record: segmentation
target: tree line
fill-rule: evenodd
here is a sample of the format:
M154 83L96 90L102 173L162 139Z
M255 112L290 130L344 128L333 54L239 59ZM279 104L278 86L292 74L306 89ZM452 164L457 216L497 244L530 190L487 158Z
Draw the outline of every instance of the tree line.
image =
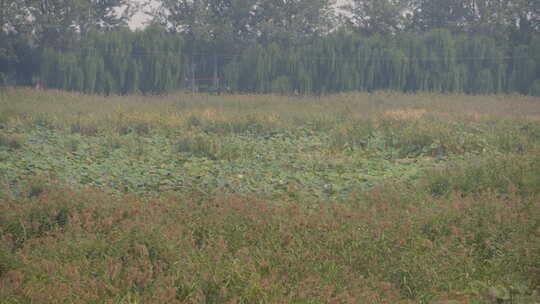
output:
M320 94L353 91L390 90L409 92L428 91L479 94L506 93L517 92L523 94L540 95L540 36L534 37L529 44L506 47L498 45L495 39L483 36L472 37L461 35L453 35L447 29L437 29L421 34L405 34L397 36L375 36L367 37L344 31L332 34L312 44L290 48L273 44L267 47L259 45L251 47L225 67L225 73L236 90L246 92L280 93L295 92L306 94Z
M195 78L217 79L237 92L321 94L351 91L390 90L413 92L421 91L460 92L476 94L513 93L540 95L540 1L530 0L353 0L339 6L332 0L161 0L152 6L136 5L127 0L0 0L0 84L15 85L38 85L49 88L104 94L128 94L133 93L156 94L170 92L183 88ZM153 18L144 30L130 30L127 24L134 13L143 10Z

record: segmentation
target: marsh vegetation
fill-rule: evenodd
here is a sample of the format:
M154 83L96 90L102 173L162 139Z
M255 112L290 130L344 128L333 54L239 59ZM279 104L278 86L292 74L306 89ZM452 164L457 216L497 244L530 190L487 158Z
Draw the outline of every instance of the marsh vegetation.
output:
M538 303L540 288L540 99L515 95L475 96L434 94L352 93L318 97L292 97L273 95L191 95L104 97L67 92L8 88L0 91L0 303Z

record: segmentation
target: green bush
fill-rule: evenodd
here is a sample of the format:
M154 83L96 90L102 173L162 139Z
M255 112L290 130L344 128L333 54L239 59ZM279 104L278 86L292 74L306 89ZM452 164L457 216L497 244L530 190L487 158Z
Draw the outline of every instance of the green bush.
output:
M0 133L0 147L5 147L11 150L18 150L22 148L23 146L23 136L19 135L14 135L4 134Z
M532 85L529 93L530 95L540 97L540 80L536 80Z
M346 150L348 149L353 150L358 147L362 149L367 147L368 144L376 132L375 122L368 120L356 120L346 124L341 124L330 132L329 139L330 137L330 148L333 150Z
M230 135L227 139L223 139L216 135L198 134L186 134L177 139L175 146L175 151L181 153L185 153L191 156L206 158L212 160L233 160L249 153L250 149L249 147L243 147L240 145L236 144L235 137Z
M467 153L478 153L483 151L487 146L483 138L466 130L465 126L457 122L450 122L434 117L423 117L418 119L396 122L389 126L383 125L383 130L387 145L396 149L401 157L432 156L443 156ZM382 120L382 124L388 123Z
M506 153L510 152L515 153L526 153L540 146L540 123L515 120L510 120L508 121L494 122L494 125L490 127L489 133L485 135L487 142L497 150Z
M484 191L495 191L499 193L509 193L516 191L524 195L535 195L540 193L540 159L536 156L495 156L485 155L481 157L474 157L448 168L427 170L426 174L422 181L429 192L435 195L440 195L458 192L459 193L480 193Z

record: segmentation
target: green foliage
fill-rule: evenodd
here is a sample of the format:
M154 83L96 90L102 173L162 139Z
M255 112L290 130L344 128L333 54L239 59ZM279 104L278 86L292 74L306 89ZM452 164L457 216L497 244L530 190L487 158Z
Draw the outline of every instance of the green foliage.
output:
M174 150L176 152L184 153L193 157L206 158L212 160L225 160L230 161L238 159L245 158L252 156L253 148L246 145L248 141L243 137L239 136L229 135L225 140L221 139L219 135L213 134L185 134L177 139Z
M441 195L451 193L482 193L480 192L496 189L502 193L518 192L522 195L537 196L540 190L540 175L537 174L540 169L540 159L533 157L515 156L513 157L487 156L473 158L457 164L453 167L446 168L441 170L437 169L427 171L425 179L426 186L429 191L435 195Z
M536 94L540 70L539 5L533 0L490 1L486 0L352 0L336 11L334 0L261 1L257 0L237 0L224 3L214 0L185 1L159 0L146 12L154 18L144 30L130 30L126 23L141 6L149 5L126 0L71 0L48 0L47 5L38 0L4 1L0 4L0 84L34 86L82 92L87 94L122 95L134 93L153 94L167 93L182 88L187 79L208 79L217 77L221 86L207 90L228 91L228 87L236 91L257 93L302 94L321 94L356 91L389 90L409 92L463 92L473 94L511 93ZM203 89L213 85L201 83L193 89Z
M173 91L179 88L184 75L183 60L183 43L181 38L168 33L158 26L152 26L142 31L133 33L126 30L122 30L89 34L83 43L87 45L78 52L68 51L56 51L47 47L42 53L40 78L48 88L83 92L89 94L117 95L140 92L145 93L165 93Z
M5 147L10 150L18 150L22 148L23 144L23 137L20 135L5 135L1 133L0 134L0 147Z
M453 35L446 29L438 29L420 34L404 34L396 37L366 36L340 31L324 37L309 45L289 47L273 44L266 47L259 45L252 46L244 51L241 57L229 63L225 68L227 79L233 88L242 92L323 94L328 93L385 89L410 92L424 91L435 92L464 92L474 94L487 94L505 92L516 92L527 94L534 92L534 82L539 76L537 69L539 59L530 48L536 45L508 46L500 45L492 38L479 36L472 39L468 36Z
M16 267L17 263L17 260L11 249L7 244L7 242L3 241L1 242L0 243L0 278L1 278L10 270Z
M271 82L271 91L272 93L285 94L291 92L290 83L290 79L286 76L281 76Z
M239 56L231 56L220 49L225 45L207 42L200 45L182 36L167 32L160 26L154 24L141 31L132 32L124 29L105 32L91 32L82 40L80 49L68 49L42 48L37 59L40 70L34 78L41 81L44 87L82 92L89 94L122 95L133 93L156 94L171 92L181 88L186 78L191 78L191 66L195 67L195 77L213 77L215 72L233 91L262 93L295 94L323 94L356 91L391 90L405 92L462 92L470 94L488 94L505 93L536 94L540 75L539 38L535 36L528 44L507 45L487 36L467 36L460 34L452 34L448 29L435 29L426 32L385 37L377 35L367 36L349 32L343 29L316 39L309 44L250 43L238 50Z
M330 147L334 150L353 149L357 147L366 148L375 135L376 129L375 122L368 120L359 120L357 121L351 121L351 123L346 125L342 124L337 128L331 131L330 136Z
M401 130L396 130L394 136L387 137L392 141L387 144L395 147L403 157L414 157L419 155L438 156L469 153L479 153L486 149L486 145L483 138L468 131L458 124L454 124L439 120L436 118L426 118L420 120L408 122Z
M177 141L176 148L176 152L188 153L193 156L201 157L205 157L211 159L216 159L217 154L219 149L215 140L209 136L201 135L192 136L188 135L185 135Z
M352 206L327 202L312 202L307 205L294 201L276 203L249 196L209 197L202 203L194 197L160 199L153 196L143 200L128 196L111 196L98 191L78 191L52 188L37 201L27 199L9 200L0 206L0 230L9 233L10 238L3 240L1 249L0 301L15 299L20 302L99 301L130 299L139 302L173 302L196 303L202 300L224 302L234 299L243 302L329 302L336 299L346 299L351 302L380 303L381 299L390 302L430 302L455 300L485 302L492 300L534 303L539 297L529 279L528 268L537 265L539 244L537 235L538 203L517 198L505 200L488 193L473 197L431 198L427 201L417 200L417 192L388 187L371 190L371 204L351 199ZM36 285L47 287L39 292L33 292ZM14 261L12 251L20 258ZM414 204L404 203L407 198Z
M7 113L0 135L0 303L110 302L135 303L265 302L270 303L455 303L538 303L540 192L540 110L538 100L532 97L377 93L306 97L275 95L249 95L221 96L183 94L155 97L109 97L8 88L3 96L18 103L0 103L1 113ZM16 150L8 146L12 137L24 139Z
M45 181L41 178L33 178L23 185L23 191L29 198L33 198L38 197L43 194L47 186L46 185L46 181Z
M536 80L531 87L530 91L530 95L538 97L540 97L540 80Z

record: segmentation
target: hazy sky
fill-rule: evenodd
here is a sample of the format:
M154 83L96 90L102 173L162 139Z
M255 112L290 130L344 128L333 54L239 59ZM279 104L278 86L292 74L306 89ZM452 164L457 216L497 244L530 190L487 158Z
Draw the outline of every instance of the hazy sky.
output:
M148 20L148 16L144 15L146 14L138 13L140 14L135 15L131 21L129 23L130 27L134 29L137 28L139 28L143 26L144 22ZM337 0L338 5L339 4L342 4L348 1L349 0ZM145 0L132 0L135 2L142 2Z
M133 28L139 28L143 26L144 22L148 20L148 16L144 15L146 14L139 13L135 15L129 23L130 27ZM134 0L134 2L138 2L140 3L144 1L142 0Z

